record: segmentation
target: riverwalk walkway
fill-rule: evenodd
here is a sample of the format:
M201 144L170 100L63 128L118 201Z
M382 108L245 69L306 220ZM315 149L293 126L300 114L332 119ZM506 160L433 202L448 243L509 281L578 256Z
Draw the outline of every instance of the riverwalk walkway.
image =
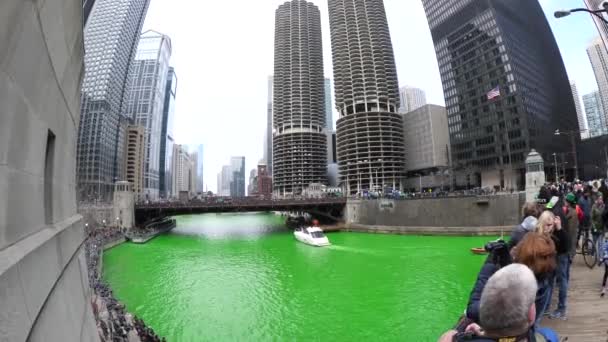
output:
M568 342L608 342L608 297L600 298L601 282L604 270L604 266L589 269L584 263L581 255L577 255L572 265L570 283L570 288L568 293L567 310L567 320L555 320L544 318L541 325L552 328L558 332L561 341L567 337ZM551 306L551 310L556 309L558 293L556 290L552 298L553 302Z

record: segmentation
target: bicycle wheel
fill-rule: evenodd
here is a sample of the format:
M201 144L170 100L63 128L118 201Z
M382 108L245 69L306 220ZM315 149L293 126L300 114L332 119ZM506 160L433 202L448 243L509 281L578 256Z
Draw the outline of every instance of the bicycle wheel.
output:
M582 248L582 252L585 263L590 269L593 269L597 263L598 258L597 255L593 241L590 239L585 239Z

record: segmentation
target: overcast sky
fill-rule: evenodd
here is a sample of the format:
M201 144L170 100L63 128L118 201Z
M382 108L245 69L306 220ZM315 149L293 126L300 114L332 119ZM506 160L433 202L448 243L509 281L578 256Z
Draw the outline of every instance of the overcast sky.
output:
M272 0L207 0L203 1L181 0L151 0L143 30L153 29L171 37L173 51L171 65L175 67L178 79L175 115L175 139L180 144L204 144L204 180L209 190L216 192L217 174L223 165L228 164L231 156L246 156L246 179L263 155L263 140L266 122L267 78L273 71L274 17L276 8L286 1ZM395 54L400 85L410 85L425 89L428 103L444 104L442 88L432 41L421 0L384 0ZM591 19L585 14L574 15L557 20L547 15L559 45L570 79L576 81L581 96L597 88L585 49L597 32ZM325 76L332 78L331 49L326 0L311 0L320 8L322 21ZM552 13L558 8L584 7L583 0L540 0L546 13ZM338 117L334 109L334 121Z

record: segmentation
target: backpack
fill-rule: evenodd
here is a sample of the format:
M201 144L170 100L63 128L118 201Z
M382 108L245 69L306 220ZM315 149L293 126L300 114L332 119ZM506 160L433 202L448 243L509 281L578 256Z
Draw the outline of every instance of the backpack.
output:
M585 217L585 215L583 211L578 204L577 206L576 204L576 210L579 222L579 224L583 224Z

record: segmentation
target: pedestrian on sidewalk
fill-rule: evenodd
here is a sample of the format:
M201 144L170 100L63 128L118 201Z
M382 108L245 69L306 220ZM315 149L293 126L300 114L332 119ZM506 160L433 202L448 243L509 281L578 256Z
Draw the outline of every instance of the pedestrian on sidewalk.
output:
M596 200L592 207L591 214L591 225L593 240L598 252L598 266L602 262L601 260L603 248L604 232L604 223L603 216L605 209L605 205L603 201L603 197L601 193L598 193Z
M557 254L557 269L554 276L549 282L548 296L546 310L548 312L551 301L552 291L554 284L554 278L559 284L559 294L558 307L554 312L550 314L550 318L566 320L566 305L568 286L568 274L570 265L569 256L569 239L567 233L562 227L562 223L560 217L555 215L549 211L544 211L539 218L537 228L537 232L550 236L555 245Z
M566 230L568 234L569 240L569 252L570 262L571 264L576 254L577 239L576 241L579 225L579 221L578 212L580 209L577 210L577 199L574 193L568 193L565 197L565 205L561 208L568 223ZM568 277L569 279L569 272Z

